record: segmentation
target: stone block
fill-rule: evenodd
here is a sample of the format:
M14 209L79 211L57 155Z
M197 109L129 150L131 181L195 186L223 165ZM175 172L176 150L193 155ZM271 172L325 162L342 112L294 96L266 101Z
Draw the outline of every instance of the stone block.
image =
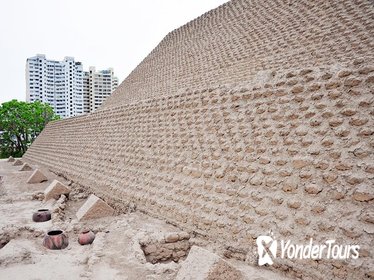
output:
M245 279L241 271L240 271L227 262L217 255L197 246L193 246L190 251L188 255L186 260L182 263L181 267L176 277L177 280L204 280L213 279L217 280L236 279L236 280Z
M179 237L177 233L171 233L165 236L165 241L168 243L177 242L179 239Z
M114 213L114 209L101 199L96 196L92 194L91 194L85 203L81 207L78 211L76 215L79 221L81 220L85 220L99 218L113 215Z
M374 191L371 187L367 186L359 186L355 191L353 194L353 199L360 202L368 202L374 200Z
M48 178L38 169L36 169L32 174L27 181L27 183L31 184L45 182L43 181L48 181Z
M55 180L45 189L44 194L44 201L46 201L50 199L55 199L57 200L62 194L67 195L71 192L70 188L57 180Z
M310 184L306 186L305 186L304 190L309 194L317 194L321 192L322 191L322 187L320 185L314 184Z
M26 163L24 163L21 168L20 171L30 171L34 169L29 165Z
M23 164L22 160L18 159L13 163L13 166L19 166L23 165Z
M16 160L11 156L10 156L7 161L8 162L13 162Z
M293 167L297 169L301 169L309 165L309 162L306 160L300 159L296 159L298 160L294 160L292 163Z

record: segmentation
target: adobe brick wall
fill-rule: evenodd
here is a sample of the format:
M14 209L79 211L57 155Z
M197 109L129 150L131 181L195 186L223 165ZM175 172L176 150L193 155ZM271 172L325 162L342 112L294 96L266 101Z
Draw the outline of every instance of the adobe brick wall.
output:
M359 64L354 67L334 70L311 68L285 72L270 79L262 86L247 84L221 87L140 101L136 103L104 110L88 116L50 123L23 158L41 163L87 187L119 209L125 209L129 203L135 203L138 209L177 224L186 229L193 229L209 238L254 253L254 238L272 229L279 238L289 238L300 241L311 237L321 242L328 238L335 238L342 244L359 243L363 249L358 272L352 267L343 272L359 278L368 271L372 259L373 197L373 97L374 67ZM301 262L284 262L286 266L306 276L310 273L315 277L334 273L334 263L326 261L305 264Z
M373 23L374 11L372 1L364 0L355 1L349 0L335 0L331 1L319 0L233 0L205 14L168 34L160 43L133 71L123 82L102 108L114 106L156 96L174 94L184 89L192 90L230 83L246 82L257 75L259 71L274 69L289 69L301 66L306 67L348 62L354 57L370 55L373 59Z
M331 1L333 9L323 1L314 5L314 9L306 9L307 1L290 1L291 7L277 1L233 1L170 34L122 84L119 90L100 110L90 115L50 123L25 154L24 159L42 164L87 188L120 211L130 206L178 225L185 230L199 233L208 239L243 253L250 263L256 264L255 237L272 229L277 238L306 243L311 236L318 244L334 237L339 244L359 244L361 248L359 260L340 261L280 260L272 267L306 279L362 279L368 275L373 275L374 191L373 121L374 62L372 58L373 38L368 35L374 29L373 10L368 1ZM283 31L288 44L301 42L298 56L286 47L273 50L279 37L269 38L271 31L267 23L248 25L248 9L264 17L274 17L285 26L289 24L289 36ZM202 54L205 50L208 54L204 60L178 51L179 45L175 45L169 57L168 40L175 37L182 41L183 35L186 44L196 40ZM216 54L228 36L236 43L227 47L237 54L237 59L223 60L219 72L207 72L206 64L212 65L224 57ZM262 30L257 36L264 36L254 50L236 40L236 30L244 30L242 41L252 41L249 29L256 27ZM309 46L314 42L318 45L319 58L311 56ZM162 67L171 69L182 78L177 79ZM330 32L329 36L316 39L318 32ZM344 26L339 34L335 28L340 27L336 22ZM318 14L319 21L307 21ZM200 82L192 80L194 75L204 80ZM146 80L160 78L160 84ZM288 9L293 10L292 17L287 13ZM331 28L326 31L326 25L329 21ZM239 18L246 19L241 26ZM209 37L210 31L217 37ZM295 36L295 32L306 37ZM217 44L213 49L209 44ZM326 11L325 17L320 13Z

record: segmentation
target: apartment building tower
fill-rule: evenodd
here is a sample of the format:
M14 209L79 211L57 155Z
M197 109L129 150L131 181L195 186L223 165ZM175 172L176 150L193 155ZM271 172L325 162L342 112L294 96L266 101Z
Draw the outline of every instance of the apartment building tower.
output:
M90 67L88 72L84 72L82 63L74 61L74 57L65 57L63 61L47 60L45 55L39 54L34 57L28 58L26 64L26 100L29 102L39 101L50 104L54 110L54 112L62 118L70 117L92 112L98 108L103 102L118 86L118 80L114 75L112 67L107 70L96 71L94 67Z
M53 108L56 114L63 118L69 117L81 114L83 113L83 70L82 63L74 61L74 57L65 57L63 61L47 60L45 55L38 54L34 57L28 58L26 64L26 100L29 102L39 101L50 104Z
M83 82L83 93L84 113L94 112L112 92L116 89L118 85L118 81L117 77L114 77L114 73L112 68L105 70L96 71L95 67L90 66L89 71L84 73Z

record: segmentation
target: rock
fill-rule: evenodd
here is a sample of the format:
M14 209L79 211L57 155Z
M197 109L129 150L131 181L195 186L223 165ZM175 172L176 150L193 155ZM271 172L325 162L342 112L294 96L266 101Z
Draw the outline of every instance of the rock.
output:
M34 169L29 165L26 163L24 163L21 168L20 171L30 171Z
M289 203L287 204L289 208L295 209L299 209L301 206L301 202L297 201L289 201L291 202L287 202Z
M282 190L286 193L290 192L294 192L296 191L298 187L297 182L296 180L292 178L293 179L289 179L285 181L282 185Z
M370 201L374 199L374 193L372 189L366 186L359 186L353 194L353 199L360 202L366 202Z
M311 69L302 69L299 74L302 76L303 76L312 72L314 71Z
M347 109L342 109L344 110L340 111L340 115L341 114L345 116L352 116L356 114L357 112L358 111L352 108L345 108Z
M245 279L241 271L240 271L217 255L197 246L193 246L190 251L186 260L182 264L180 269L176 277L176 280L205 280L209 279L220 280L233 279L238 280Z
M101 199L96 196L92 194L91 194L85 203L81 207L78 211L76 215L79 221L84 220L99 218L108 216L112 216L114 213L114 209Z
M330 73L325 73L320 77L324 80L328 80L332 78L332 74Z
M293 87L291 90L292 93L296 94L300 93L304 91L304 87L300 85Z
M351 168L353 167L349 164L347 164L342 162L338 162L335 167L336 169L340 171L345 171L353 169Z
M374 210L370 211L371 210L366 210L361 214L360 219L362 221L363 221L374 224Z
M313 83L315 84L311 84L308 88L308 90L313 92L319 90L321 87L321 85L317 83Z
M325 211L326 209L326 207L322 205L316 205L318 206L314 206L311 210L314 214L319 214Z
M338 77L342 78L345 77L346 77L352 74L352 71L344 69L342 70L338 73Z
M321 192L322 191L322 187L318 185L314 184L310 184L310 185L305 186L305 192L307 192L309 194L317 194Z
M366 80L365 82L368 83L374 83L374 76L369 76Z
M374 71L374 67L370 66L365 66L367 67L362 67L364 68L359 69L358 73L361 74L366 75Z
M326 173L322 175L323 179L328 183L332 183L333 182L337 179L337 175L333 173Z
M13 163L13 166L19 166L23 165L23 164L22 160L18 159Z
M155 244L151 244L147 246L145 246L144 251L145 254L148 255L156 252L157 250L157 248Z
M309 165L309 162L307 160L297 159L299 160L294 160L292 163L293 167L297 169L300 169L305 167Z
M300 217L298 218L296 218L295 221L297 224L305 226L310 224L310 220Z
M179 240L179 237L177 233L169 233L171 234L167 234L165 237L165 242L169 243L176 242Z
M340 84L339 82L329 82L325 84L325 88L328 90L337 88L341 85Z
M370 120L366 118L352 118L349 122L350 125L355 126L361 126L365 124Z
M179 240L186 240L190 239L190 234L186 232L179 232L178 235L179 236Z
M55 199L57 200L62 194L66 195L70 193L71 189L57 180L54 180L46 189L44 192L44 201L46 201L50 199Z
M354 185L356 185L361 183L366 179L363 177L350 176L346 178L346 180L349 184Z
M31 184L45 182L43 181L48 181L48 178L38 169L36 169L32 174L27 181L27 183Z
M372 270L365 273L365 275L366 277L370 279L374 279L374 270Z
M39 192L32 194L32 200L38 200L42 201L44 197L44 193L42 192Z
M344 83L345 86L350 87L356 86L360 84L361 82L362 81L356 78L348 78Z
M16 160L11 156L10 156L7 161L8 162L13 162Z

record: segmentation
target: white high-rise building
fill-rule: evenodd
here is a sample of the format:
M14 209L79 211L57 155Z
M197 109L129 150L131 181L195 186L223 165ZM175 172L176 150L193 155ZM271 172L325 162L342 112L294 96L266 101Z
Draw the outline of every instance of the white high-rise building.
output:
M96 71L94 67L90 67L88 72L83 72L83 67L81 62L75 62L73 57L67 57L62 61L47 60L45 55L37 54L39 55L27 59L26 66L26 100L29 102L39 101L50 104L53 108L55 113L61 117L65 118L95 111L103 102L118 87L118 80L115 76L112 67L106 70Z
M79 115L84 113L83 108L83 68L81 62L75 62L73 57L67 57L62 61L47 60L45 55L39 55L27 59L26 66L26 100L29 102L39 101L50 104L53 108L56 114L63 118Z
M88 72L84 72L83 83L83 95L84 113L94 112L103 102L107 97L111 95L113 91L117 88L118 84L118 78L114 77L114 73L112 67L106 70L96 71L95 67L90 67Z

